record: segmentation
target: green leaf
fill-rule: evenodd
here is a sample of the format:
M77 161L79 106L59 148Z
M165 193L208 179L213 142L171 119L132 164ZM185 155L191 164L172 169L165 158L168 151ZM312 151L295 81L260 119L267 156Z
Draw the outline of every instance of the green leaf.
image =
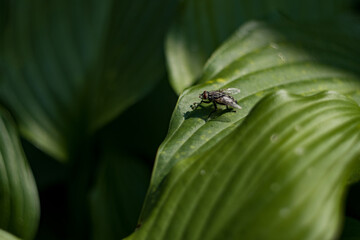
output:
M92 235L94 240L105 240L120 239L130 234L136 227L138 218L150 179L150 171L143 162L136 158L123 153L119 153L118 149L109 147L105 147L106 148L101 158L101 165L97 177L96 185L92 191L90 200L92 217Z
M258 103L240 126L235 128L231 134L208 151L182 160L175 165L162 183L152 209L144 215L142 227L127 239L209 239L300 239L333 239L338 233L342 216L342 208L347 179L360 155L360 109L357 103L335 92L326 92L305 97L290 94L282 90L265 98Z
M0 230L0 240L20 240L20 239L14 236L9 233L4 231L1 229Z
M164 74L163 37L177 4L176 0L167 1L163 0L151 4L146 1L112 0L98 1L62 0L48 1L44 0L28 1L10 1L8 21L1 40L2 44L0 51L1 65L0 98L11 110L15 116L25 137L56 158L63 160L67 159L70 151L74 150L82 139L111 120L117 115L148 92Z
M203 67L211 53L242 24L248 20L257 19L280 14L294 21L318 22L328 18L332 18L340 13L349 5L349 1L335 0L323 2L322 4L317 1L297 1L263 0L251 1L225 0L210 0L206 1L198 0L186 0L183 4L173 25L167 35L166 48L167 63L169 71L171 84L176 92L180 93L187 87L191 86L201 75Z
M37 229L40 214L39 201L36 185L30 168L26 160L20 144L19 138L12 121L6 113L0 108L0 195L0 228L5 230L23 239L33 239Z
M331 23L331 29L327 25L299 26L291 24L267 24L259 22L250 22L242 27L225 43L214 53L205 68L200 84L186 90L180 96L171 120L168 135L160 147L157 156L149 192L150 196L155 192L162 180L176 163L195 154L211 148L232 132L243 120L255 104L265 95L279 89L286 89L291 92L306 95L312 94L324 90L334 90L352 97L360 103L360 62L359 58L360 52L359 44L360 38L360 32L356 25L348 24L346 30L341 21ZM234 96L242 108L235 113L227 111L219 111L208 119L209 113L213 110L213 106L204 104L202 108L192 111L190 105L194 102L199 100L198 96L205 90L213 90L232 87L238 88L242 91Z

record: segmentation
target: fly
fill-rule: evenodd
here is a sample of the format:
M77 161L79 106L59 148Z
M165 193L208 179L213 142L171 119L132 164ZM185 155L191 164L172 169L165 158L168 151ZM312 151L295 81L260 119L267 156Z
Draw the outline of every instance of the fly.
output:
M198 103L192 103L194 104L190 107L194 110L202 103L213 103L215 109L210 113L208 117L217 110L217 104L224 105L226 106L226 109L229 109L229 106L233 108L241 109L241 106L238 105L237 102L230 94L236 94L240 92L240 89L234 88L229 88L225 89L222 89L214 91L205 91L198 96L202 100Z

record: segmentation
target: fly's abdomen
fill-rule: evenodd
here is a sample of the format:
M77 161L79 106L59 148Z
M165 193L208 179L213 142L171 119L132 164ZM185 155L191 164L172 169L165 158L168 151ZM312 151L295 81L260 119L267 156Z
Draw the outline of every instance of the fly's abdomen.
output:
M227 95L225 95L221 97L216 99L216 103L223 105L232 106L230 107L241 109L241 107L237 104L236 100L232 97Z

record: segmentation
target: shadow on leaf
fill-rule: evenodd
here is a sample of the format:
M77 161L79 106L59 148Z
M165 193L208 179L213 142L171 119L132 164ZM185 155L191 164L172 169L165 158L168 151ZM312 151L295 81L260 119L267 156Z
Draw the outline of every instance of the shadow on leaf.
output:
M226 113L231 112L236 112L235 110L231 109L219 109L215 111L212 105L207 107L200 105L199 108L194 110L185 112L183 115L185 120L189 119L190 118L199 118L205 121L206 122L210 121L230 122L231 120L223 115ZM220 118L218 117L223 116Z

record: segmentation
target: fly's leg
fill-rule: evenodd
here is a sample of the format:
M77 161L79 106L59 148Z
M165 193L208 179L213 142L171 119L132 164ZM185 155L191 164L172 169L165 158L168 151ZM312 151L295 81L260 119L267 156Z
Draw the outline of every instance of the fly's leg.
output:
M230 110L232 112L236 112L236 110L232 109L229 108L227 104L226 106L226 110Z
M232 109L229 108L227 104L226 106L226 110L230 110L230 112L236 112L236 110Z
M209 103L212 101L208 101L200 100L202 101L198 103L194 103L190 106L192 109L193 110L197 109L201 104L202 103Z
M217 106L215 102L213 102L214 106L214 110L209 114L208 118L210 118L210 117L213 113L217 111Z
M193 110L197 109L198 107L202 102L202 101L198 103L195 102L190 106L192 109Z
M190 106L192 109L193 110L197 109L197 107L202 103L197 103L195 102Z

